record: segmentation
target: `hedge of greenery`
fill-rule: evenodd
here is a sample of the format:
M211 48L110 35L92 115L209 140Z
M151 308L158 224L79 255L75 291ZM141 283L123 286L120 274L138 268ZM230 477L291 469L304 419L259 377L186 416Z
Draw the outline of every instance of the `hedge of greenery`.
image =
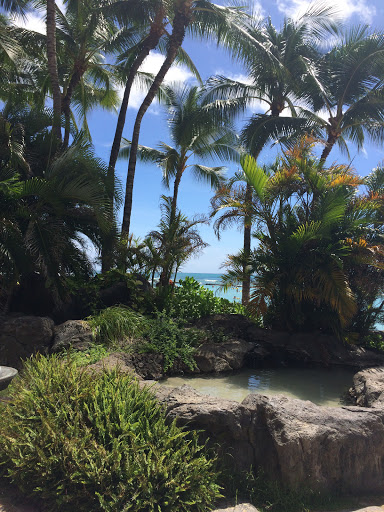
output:
M46 357L38 356L27 362L23 374L11 388L11 402L0 404L0 467L3 475L10 478L24 493L40 496L52 510L105 511L141 511L145 512L208 511L219 494L213 462L206 454L206 446L199 444L197 435L177 427L175 423L166 424L165 414L149 389L140 387L129 377L114 371L105 371L96 376L80 370L68 360L65 364L58 356Z

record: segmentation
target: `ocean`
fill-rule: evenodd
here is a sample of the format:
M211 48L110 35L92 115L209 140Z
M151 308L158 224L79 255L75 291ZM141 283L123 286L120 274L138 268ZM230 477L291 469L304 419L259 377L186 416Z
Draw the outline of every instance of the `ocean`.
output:
M241 303L241 286L237 287L224 291L220 288L221 274L215 273L187 273L179 272L177 275L177 283L180 279L184 279L187 277L192 277L202 285L208 289L212 290L215 296L225 298L229 300Z

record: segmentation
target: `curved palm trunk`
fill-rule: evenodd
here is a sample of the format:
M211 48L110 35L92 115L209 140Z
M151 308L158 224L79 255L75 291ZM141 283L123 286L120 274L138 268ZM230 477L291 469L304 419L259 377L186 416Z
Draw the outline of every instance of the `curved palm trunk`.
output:
M74 71L72 75L71 79L68 85L66 93L62 99L61 107L65 117L65 128L63 144L63 148L67 149L69 144L70 128L70 113L71 115L70 106L72 97L75 87L79 84L81 79L85 72L85 68L83 66L75 64Z
M122 227L121 232L122 236L128 236L130 229L130 223L132 207L133 187L136 166L137 154L141 124L144 115L151 104L163 81L166 74L172 65L176 57L177 53L183 42L186 30L192 19L192 9L191 11L192 0L186 0L180 9L176 14L173 21L173 30L169 42L166 58L144 100L137 114L133 132L128 169L125 200Z
M176 215L177 204L178 192L180 183L183 173L184 169L180 169L176 174L174 185L174 189L173 194L171 205L171 211L170 215L171 219L171 223L173 221Z
M137 56L130 69L126 83L123 97L120 109L110 156L107 174L108 183L114 183L115 179L115 168L120 148L123 131L124 128L131 90L138 70L151 51L156 48L164 32L163 20L164 16L164 12L162 8L157 14L151 27L149 36L144 40L142 49ZM106 236L103 242L102 255L102 271L103 273L111 269L112 265L112 259L113 237ZM110 197L111 201L113 206L113 197Z
M250 300L250 281L251 277L247 270L249 262L251 251L251 236L252 220L250 215L246 215L244 219L244 245L243 249L244 259L243 271L242 290L242 305L247 306ZM247 184L245 198L246 205L250 205L252 201L252 197L253 193L251 184Z
M338 138L340 136L334 133L330 132L328 136L328 138L323 151L321 155L320 161L324 164Z
M150 32L147 38L143 41L142 48L131 66L125 87L124 93L116 127L114 139L111 150L108 170L108 174L111 179L114 179L114 173L120 147L122 135L125 123L127 110L132 86L138 70L150 52L152 50L156 48L164 32L163 22L164 14L164 10L160 9L156 15L155 19L151 26Z
M47 53L48 69L52 86L53 106L53 112L54 116L53 121L53 132L59 141L61 141L61 129L60 125L61 111L61 93L59 84L57 64L56 41L55 3L55 0L47 0L46 32L47 34Z

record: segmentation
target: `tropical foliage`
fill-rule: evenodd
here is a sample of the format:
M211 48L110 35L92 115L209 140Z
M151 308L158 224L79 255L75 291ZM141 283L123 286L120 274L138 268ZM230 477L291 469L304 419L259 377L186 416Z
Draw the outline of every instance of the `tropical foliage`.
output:
M116 371L103 371L99 376L82 371L69 361L64 366L60 358L54 356L50 358L38 357L28 362L21 378L17 380L11 391L10 402L0 403L0 437L2 448L0 459L0 469L26 493L43 498L51 508L87 510L104 511L128 510L154 512L158 510L205 511L213 504L219 493L213 461L209 459L205 445L200 445L196 431L191 433L166 420L164 411L147 386L141 389L136 381Z
M365 182L349 167L335 164L325 170L321 160L317 160L312 153L313 143L305 138L299 146L287 152L268 173L260 168L252 157L246 155L242 160L242 167L254 189L257 200L255 207L258 247L254 250L251 262L254 274L252 306L263 313L266 324L290 330L332 327L335 331L340 332L351 324L358 312L359 276L381 273L383 250L381 245L382 227L376 224L379 205L378 196L368 189L365 193L359 193L357 188ZM372 176L366 183L371 183L376 179ZM363 326L357 322L356 328L360 330ZM381 171L376 171L377 178Z

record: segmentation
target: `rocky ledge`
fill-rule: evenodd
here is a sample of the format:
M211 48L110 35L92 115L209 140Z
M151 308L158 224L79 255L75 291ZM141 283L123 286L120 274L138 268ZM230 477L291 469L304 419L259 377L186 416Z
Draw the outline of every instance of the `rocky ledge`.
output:
M356 373L353 379L353 385L350 391L350 395L355 401L357 405L364 407L378 408L384 410L384 368L370 368Z
M250 395L241 403L202 395L188 386L171 389L158 386L156 392L158 399L165 405L168 416L183 425L204 430L211 443L220 449L222 455L227 458L233 469L238 472L254 468L262 469L268 477L290 487L305 487L317 490L359 494L384 493L384 410L376 408L346 407L335 408L318 406L310 402L280 396L268 397L256 394Z

